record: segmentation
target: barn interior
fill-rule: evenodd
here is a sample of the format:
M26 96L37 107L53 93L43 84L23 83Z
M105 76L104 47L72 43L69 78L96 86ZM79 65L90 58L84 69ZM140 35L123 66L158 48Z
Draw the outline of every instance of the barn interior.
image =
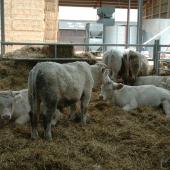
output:
M65 109L63 116L57 125L52 129L53 137L53 142L46 142L43 138L43 131L41 119L39 129L41 138L36 141L30 140L30 124L22 125L15 125L13 121L8 122L0 121L0 169L6 169L10 170L21 169L42 169L53 170L57 169L68 170L90 169L99 170L109 170L113 169L118 170L130 170L134 169L137 170L150 169L159 170L163 169L168 170L170 166L169 162L170 158L170 123L163 112L161 108L144 107L128 112L123 111L120 107L114 106L98 99L100 89L92 91L92 96L88 111L88 122L86 126L82 126L79 121L72 122L68 120L68 110ZM75 53L73 48L76 44L82 46L86 43L62 43L58 42L58 18L59 6L102 8L106 6L110 8L127 8L127 16L125 36L125 41L121 45L126 48L131 47L131 43L129 39L129 17L130 9L138 9L138 16L136 30L136 50L141 51L141 46L152 47L152 61L155 63L154 74L165 75L169 75L169 58L161 58L160 52L163 47L169 49L169 44L164 41L169 36L168 27L170 16L170 4L169 0L119 0L115 1L111 0L37 0L38 1L30 0L1 0L1 50L0 73L0 90L19 90L27 88L28 75L33 66L38 62L45 61L53 61L63 63L77 61L86 61L92 65L99 60L94 54L92 55L88 52L80 55ZM152 24L153 30L157 28L157 22L162 22L165 27L161 28L164 32L166 38L160 38L160 30L155 30L155 35L146 35L146 40L143 42L142 29L145 25L146 31L151 29ZM96 45L108 45L114 48L118 45L114 43L104 43ZM168 56L168 51L164 51L163 54ZM165 60L164 64L160 63ZM79 114L79 107L77 111Z

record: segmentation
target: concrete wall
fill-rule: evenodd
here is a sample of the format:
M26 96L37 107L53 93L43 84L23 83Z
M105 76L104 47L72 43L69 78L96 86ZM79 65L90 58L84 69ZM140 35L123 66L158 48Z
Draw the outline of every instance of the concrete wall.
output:
M146 42L147 41L164 30L168 27L170 27L170 19L147 19L143 21L143 42ZM158 36L153 40L148 43L149 44L154 44L154 40L157 39L161 40L160 41L160 44L166 45L170 45L170 28L169 28L160 35ZM148 50L149 52L152 57L152 54L153 48L146 48L147 52ZM163 51L167 50L167 47L165 47L160 50Z
M168 27L170 27L170 19L147 19L143 21L143 42L147 41L148 40ZM160 36L156 37L156 39L160 39L160 43L163 44L168 44L166 45L170 44L170 29L168 29L168 30L161 34ZM152 44L154 40L149 43Z
M105 31L104 36L105 34L104 41L105 43L120 44L125 44L126 38L126 27L125 22L115 22L115 25L113 26L107 26L105 27ZM136 42L136 34L137 28L136 23L131 23L130 26L130 33L129 37L130 37L129 43L131 44L135 44ZM112 49L124 49L124 47L113 47L109 46L108 45L107 50Z

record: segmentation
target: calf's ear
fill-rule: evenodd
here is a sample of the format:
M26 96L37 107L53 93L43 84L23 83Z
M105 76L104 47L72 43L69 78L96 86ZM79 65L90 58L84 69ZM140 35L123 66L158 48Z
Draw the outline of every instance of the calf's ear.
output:
M14 96L14 99L16 103L18 103L20 99L21 100L22 99L22 95L20 94L18 94Z
M121 89L124 85L125 84L119 83L117 85L117 89Z
M110 80L109 76L110 70L109 69L105 69L103 73L103 83L105 84L109 82L110 82Z
M109 70L108 66L107 65L103 65L102 69L101 67L101 72L104 73L106 71L104 70Z
M97 64L101 72L104 73L105 70L109 68L108 67L105 63L101 62L97 62Z

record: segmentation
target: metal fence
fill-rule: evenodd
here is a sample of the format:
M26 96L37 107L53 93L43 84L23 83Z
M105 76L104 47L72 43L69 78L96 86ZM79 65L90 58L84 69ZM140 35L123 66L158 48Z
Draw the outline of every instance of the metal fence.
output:
M59 60L65 61L86 60L86 58L80 58L82 59L74 58L61 58L61 57L57 55L57 46L60 45L73 45L74 47L77 46L85 46L83 47L90 46L102 46L106 47L108 46L115 47L115 48L119 46L120 47L127 47L127 44L91 44L83 43L85 44L73 43L68 43L46 42L5 42L1 41L1 49L5 49L5 46L22 45L52 45L55 47L54 54L54 58L44 58L32 59L34 60L38 60L42 61L46 60L51 61L61 61ZM160 62L165 62L169 63L170 61L170 56L169 59L163 59L160 57L162 53L163 54L170 54L170 52L162 51L161 50L162 47L170 47L170 45L160 45L159 40L155 40L154 44L151 45L149 44L128 44L128 47L135 47L136 49L140 49L149 47L152 48L152 52L153 56L148 59L149 61L153 61L153 66L156 73L158 76L160 73L160 69L163 69L161 68L160 67ZM5 50L1 50L1 59L5 59L4 54L5 54ZM30 60L27 58L22 58L22 60ZM166 71L170 72L170 70L166 69ZM16 59L14 58L13 58L14 60ZM9 57L8 60L10 59Z

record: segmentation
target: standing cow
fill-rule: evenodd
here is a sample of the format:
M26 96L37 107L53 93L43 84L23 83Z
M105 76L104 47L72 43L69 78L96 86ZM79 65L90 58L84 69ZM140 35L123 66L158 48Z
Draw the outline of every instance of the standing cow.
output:
M86 114L88 105L90 101L91 96L92 88L98 86L102 81L102 72L108 67L103 63L98 63L94 65L90 66L87 62L76 62L65 64L61 64L53 62L42 62L33 67L29 74L28 83L28 92L29 100L31 108L30 114L32 130L31 135L32 139L36 139L38 137L37 126L37 121L40 108L40 103L43 102L44 108L44 131L45 129L44 135L45 139L50 140L52 139L51 130L51 119L56 109L60 109L64 106L70 106L71 110L71 116L75 111L75 103L80 100L81 104L81 121L86 124Z
M168 90L152 85L131 86L120 84L122 83L116 83L109 78L109 72L106 70L103 75L103 83L101 88L101 92L100 96L102 96L104 100L108 100L112 102L115 105L117 105L123 108L123 110L128 111L132 110L141 106L157 106L162 105L167 118L169 118L170 116L170 93Z
M122 66L122 62L123 54L121 51L114 49L107 51L103 54L103 61L108 67L111 70L110 75L111 79L115 80L115 82L118 78L118 74L120 71Z
M123 56L122 65L122 71L121 71L123 79L124 80L126 84L130 84L133 85L136 80L137 76L146 76L148 73L148 61L144 55L140 54L141 53L134 51L130 50L126 52L125 52Z

